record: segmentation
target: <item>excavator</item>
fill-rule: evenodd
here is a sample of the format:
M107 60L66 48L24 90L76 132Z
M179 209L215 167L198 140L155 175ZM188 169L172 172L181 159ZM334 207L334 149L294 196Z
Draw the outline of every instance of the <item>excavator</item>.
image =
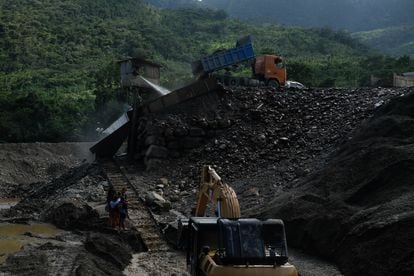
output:
M181 244L187 251L187 264L189 273L193 276L220 276L229 275L252 276L298 276L298 272L294 266L288 263L288 255L286 239L283 221L279 219L270 219L263 221L252 218L241 218L240 207L236 193L230 186L223 182L221 178L211 166L204 166L202 170L200 188L194 215L188 219L180 221L180 238ZM209 202L215 203L215 216L206 216Z

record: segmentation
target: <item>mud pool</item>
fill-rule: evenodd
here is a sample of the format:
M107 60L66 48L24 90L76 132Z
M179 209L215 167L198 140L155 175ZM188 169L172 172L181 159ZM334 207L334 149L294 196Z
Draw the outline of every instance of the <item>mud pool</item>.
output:
M17 252L34 239L41 238L49 238L57 235L63 232L51 224L40 223L26 224L22 224L0 223L0 264L4 262L8 254L11 254Z

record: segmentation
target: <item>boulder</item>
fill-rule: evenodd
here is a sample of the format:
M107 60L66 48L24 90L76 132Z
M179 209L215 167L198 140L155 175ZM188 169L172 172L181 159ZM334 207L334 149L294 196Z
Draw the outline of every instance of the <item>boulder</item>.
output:
M147 150L145 154L146 158L154 158L163 159L167 157L168 155L168 149L167 149L164 147L153 145L151 145Z
M152 135L145 137L145 146L156 145L161 146L165 145L165 142L163 138L158 136Z
M62 229L69 230L84 230L94 228L99 224L99 213L87 204L81 204L77 202L68 202L62 204L55 208L49 210L46 215L46 220L49 221L58 227Z
M146 168L147 171L155 170L159 169L162 165L163 161L163 159L153 158L144 158L144 161Z
M195 137L201 137L206 135L204 134L206 134L204 130L200 128L190 128L189 133L190 136Z
M157 193L152 191L153 192L147 192L145 199L145 200L148 205L152 205L155 201L165 202L166 201L162 196Z

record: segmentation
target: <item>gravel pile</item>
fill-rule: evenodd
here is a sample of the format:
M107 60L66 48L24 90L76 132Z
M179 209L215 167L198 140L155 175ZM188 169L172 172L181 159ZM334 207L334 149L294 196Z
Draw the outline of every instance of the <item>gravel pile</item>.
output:
M372 116L373 112L392 98L408 93L410 89L387 89L383 88L373 89L319 89L304 91L279 92L266 88L239 88L235 90L228 90L218 106L209 111L203 110L198 113L186 113L185 105L180 107L181 112L173 114L162 114L151 122L165 129L181 128L188 133L190 129L202 129L209 137L203 137L203 143L195 148L183 149L179 155L169 156L168 161L159 166L161 173L169 179L172 184L163 191L166 196L183 199L175 207L186 213L193 204L199 183L199 176L202 165L209 164L214 165L222 178L234 187L242 199L242 210L265 202L275 194L288 189L292 184L323 165L327 156L335 149L352 138L350 132L368 117ZM211 128L222 121L228 124L220 128Z
M362 270L367 275L414 275L414 188L412 181L414 174L414 93L396 99L376 111L373 117L350 134L352 138L332 154L324 167L290 188L288 192L277 194L265 207L248 210L248 214L259 218L280 217L285 221L290 243L312 252L335 260L346 275L360 275Z
M71 168L79 165L88 160L92 161L93 157L89 151L90 143L8 143L0 144L0 198L15 197L23 197L26 189L36 189L36 185L43 184L61 175Z

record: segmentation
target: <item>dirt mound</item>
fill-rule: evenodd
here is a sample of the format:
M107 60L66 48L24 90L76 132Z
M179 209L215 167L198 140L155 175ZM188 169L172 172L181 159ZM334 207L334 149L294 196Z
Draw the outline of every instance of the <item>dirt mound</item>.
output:
M240 88L233 90L228 90L218 104L209 112L206 107L197 113L188 113L185 104L172 114L160 114L148 121L152 123L150 142L161 140L160 147L164 143L169 148L178 143L179 156L174 150L169 152L168 161L160 166L160 174L172 180L172 184L163 191L166 197L178 197L182 199L174 206L184 213L188 213L194 202L194 190L198 189L200 169L204 164L214 165L221 176L235 188L241 200L242 210L258 204L262 205L276 194L289 189L292 184L323 164L326 156L349 139L348 133L373 114L374 110L394 97L406 93L408 89L320 89L282 93L266 88Z
M53 223L57 226L68 231L59 230L59 235L47 237L26 232L24 248L18 252L8 255L6 263L0 267L0 274L13 275L122 275L122 272L129 263L133 253L147 251L145 246L137 231L133 229L119 233L108 226L108 220L104 217L99 217L98 212L91 206L102 205L107 197L102 187L107 184L102 170L98 164L84 163L71 169L50 182L33 185L29 184L29 190L25 193L25 197L15 206L8 210L3 210L2 214L12 220L20 217L19 221L38 220Z
M19 196L14 193L19 185L49 181L65 172L70 168L78 165L85 161L91 161L92 156L88 150L90 143L24 143L14 144L10 143L4 144L0 144L0 197Z
M58 177L47 183L42 182L34 184L32 183L19 186L22 199L18 204L9 210L3 212L5 217L25 217L29 216L33 219L45 220L52 219L57 216L51 215L51 211L56 212L66 204L70 204L74 206L81 206L86 202L105 202L105 193L103 187L105 180L102 170L97 164L85 163L77 167L72 168ZM74 212L78 215L85 212ZM84 207L79 207L80 211Z
M346 275L359 275L363 270L366 275L414 275L414 201L414 188L412 181L414 174L414 93L394 100L389 104L376 111L375 116L351 134L351 139L330 157L329 161L323 169L309 176L306 181L295 183L289 192L276 195L266 208L249 210L248 214L263 217L279 217L285 220L290 244L304 248L314 253L333 258L341 267Z
M173 114L162 114L150 120L161 133L151 132L151 143L158 141L160 146L170 149L170 142L178 142L179 155L170 154L159 170L139 176L148 188L159 191L165 198L173 202L173 208L187 215L194 205L199 183L200 168L205 164L214 164L219 174L236 189L242 208L242 214L263 217L283 218L287 224L288 244L308 250L312 255L319 255L337 262L347 274L356 275L365 270L368 275L392 275L391 271L411 271L410 265L402 260L410 258L412 246L400 245L405 238L410 243L413 237L396 230L401 226L402 232L412 231L408 214L412 210L408 203L412 197L408 181L412 169L409 138L411 133L410 96L401 98L387 106L390 99L409 93L414 89L332 89L277 93L268 89L242 88L227 92L224 99L210 112L186 113L185 105ZM353 130L375 114L375 118L358 131ZM401 238L395 238L396 244L391 243L392 232L397 232ZM190 143L200 141L197 147L189 147ZM161 176L169 180L167 184L160 180ZM184 143L180 143L180 137L185 137ZM248 210L255 207L260 209Z
M21 251L8 257L6 263L0 267L0 274L3 275L97 275L123 275L122 271L129 264L133 253L145 251L145 247L139 237L134 237L132 246L130 244L132 233L109 234L85 232L86 238L70 234L63 235L57 240L53 240L46 242L38 246L27 246ZM85 239L84 243L80 243L77 239Z
M70 230L73 229L83 230L92 228L90 227L99 223L99 213L87 204L76 204L72 202L67 202L62 204L56 208L49 210L49 214L46 215L46 220L49 221L58 227L62 229Z

